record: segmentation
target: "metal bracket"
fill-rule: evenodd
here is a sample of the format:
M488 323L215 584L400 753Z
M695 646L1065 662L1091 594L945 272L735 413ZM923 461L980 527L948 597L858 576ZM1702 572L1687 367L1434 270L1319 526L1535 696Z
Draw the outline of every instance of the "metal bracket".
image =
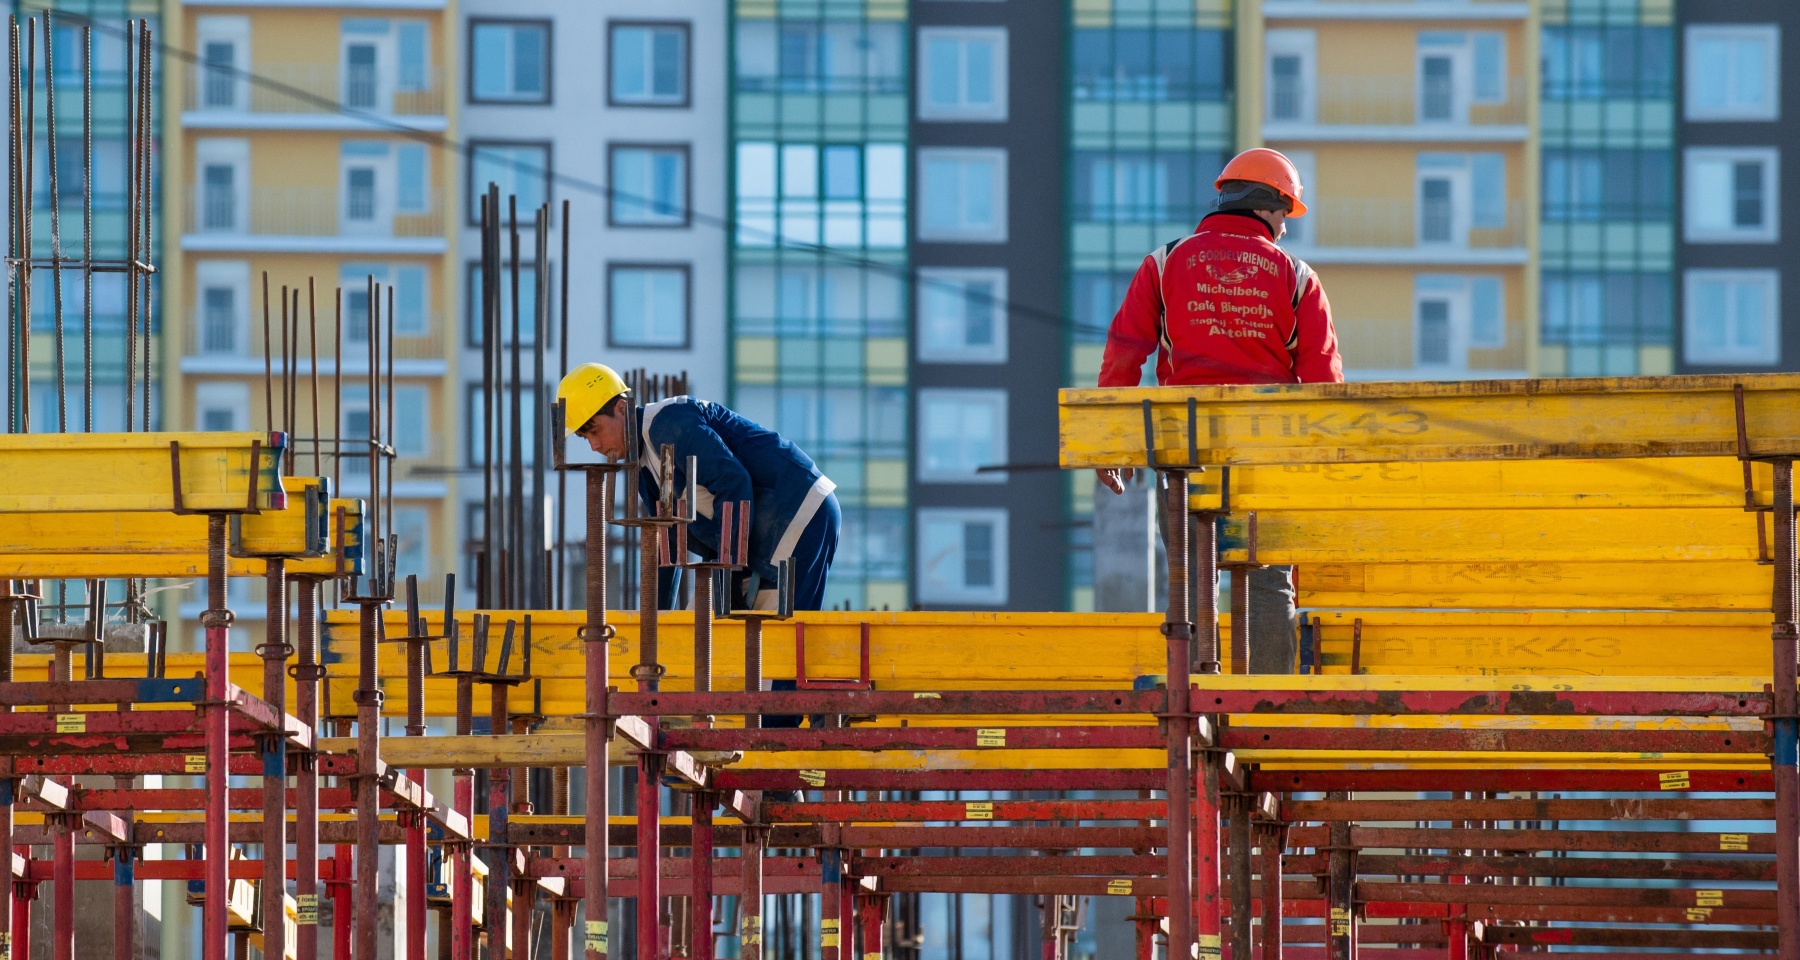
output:
M796 670L796 689L856 690L872 690L870 650L870 624L865 621L860 624L860 675L858 679L840 678L810 678L807 672L804 635L805 622L795 623Z

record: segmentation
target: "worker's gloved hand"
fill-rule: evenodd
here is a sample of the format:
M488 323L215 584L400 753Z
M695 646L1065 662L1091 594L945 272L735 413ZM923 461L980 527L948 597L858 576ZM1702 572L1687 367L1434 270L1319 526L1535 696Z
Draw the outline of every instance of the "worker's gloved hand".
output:
M1099 482L1117 494L1124 494L1124 483L1130 481L1135 476L1135 469L1131 468L1118 469L1114 468L1103 468L1095 470Z

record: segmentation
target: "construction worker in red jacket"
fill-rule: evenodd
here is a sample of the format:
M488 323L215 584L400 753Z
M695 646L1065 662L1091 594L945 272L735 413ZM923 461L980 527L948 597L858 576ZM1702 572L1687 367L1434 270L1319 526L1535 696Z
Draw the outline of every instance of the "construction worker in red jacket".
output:
M1156 352L1156 383L1164 385L1342 382L1344 378L1328 301L1319 278L1305 262L1278 247L1288 217L1304 216L1303 186L1292 162L1275 150L1257 147L1234 156L1217 178L1215 211L1203 218L1194 233L1159 246L1142 261L1110 326L1098 383L1099 387L1137 387L1147 356ZM1295 599L1291 567L1267 567L1251 574L1251 673L1292 674L1295 657ZM1098 480L1117 494L1132 471L1101 469Z

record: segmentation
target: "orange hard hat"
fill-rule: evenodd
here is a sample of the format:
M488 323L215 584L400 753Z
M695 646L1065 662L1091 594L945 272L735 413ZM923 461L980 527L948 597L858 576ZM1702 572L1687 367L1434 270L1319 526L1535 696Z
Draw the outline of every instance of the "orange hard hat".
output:
M1294 217L1303 216L1308 209L1302 200L1303 186L1297 169L1287 157L1278 151L1260 147L1246 150L1233 157L1226 165L1215 183L1215 189L1222 189L1226 181L1244 181L1264 184L1275 190L1293 206L1288 215Z

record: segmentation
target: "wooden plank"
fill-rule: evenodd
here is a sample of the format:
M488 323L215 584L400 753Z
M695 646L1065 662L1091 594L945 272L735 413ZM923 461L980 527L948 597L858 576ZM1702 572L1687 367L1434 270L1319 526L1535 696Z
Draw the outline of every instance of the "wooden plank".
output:
M1758 546L1755 515L1738 510L1718 509L1488 510L1435 509L1431 510L1299 511L1257 513L1256 558L1263 563L1447 562L1452 563L1556 562L1756 561ZM1248 521L1236 514L1225 521L1220 542L1223 563L1248 561Z
M243 512L251 502L251 449L257 448L256 505L264 509L281 507L280 466L286 443L285 435L248 432L216 433L88 433L0 435L0 461L8 465L0 474L0 513L127 512L168 513L176 508L170 444L179 443L183 505L189 510Z
M1222 486L1227 486L1233 512L1279 510L1425 509L1452 506L1462 509L1556 509L1708 507L1739 509L1746 506L1742 464L1732 459L1713 457L1640 460L1588 460L1460 462L1316 463L1234 467L1194 474L1190 505L1195 509L1219 509ZM1759 506L1772 503L1772 467L1764 463L1752 464L1753 489Z
M1546 561L1510 563L1323 563L1302 565L1297 573L1300 606L1318 608L1468 608L1742 610L1769 611L1773 584L1772 567L1747 561L1577 563Z
M1065 468L1148 466L1143 401L1151 401L1156 458L1163 464L1189 463L1190 440L1196 448L1192 463L1209 465L1456 460L1590 459L1736 456L1737 419L1733 388L1742 384L1749 452L1761 456L1800 453L1800 375L1785 374L1713 376L1131 388L1127 389L1065 389L1059 393L1060 463ZM1188 428L1189 400L1194 400L1197 431Z
M1769 672L1770 623L1765 612L1655 612L1485 611L1481 612L1364 610L1310 612L1319 621L1318 640L1325 671L1349 671L1358 619L1362 621L1359 665L1363 671L1414 675L1469 672L1607 676L1676 676L1693 673L1754 678Z

